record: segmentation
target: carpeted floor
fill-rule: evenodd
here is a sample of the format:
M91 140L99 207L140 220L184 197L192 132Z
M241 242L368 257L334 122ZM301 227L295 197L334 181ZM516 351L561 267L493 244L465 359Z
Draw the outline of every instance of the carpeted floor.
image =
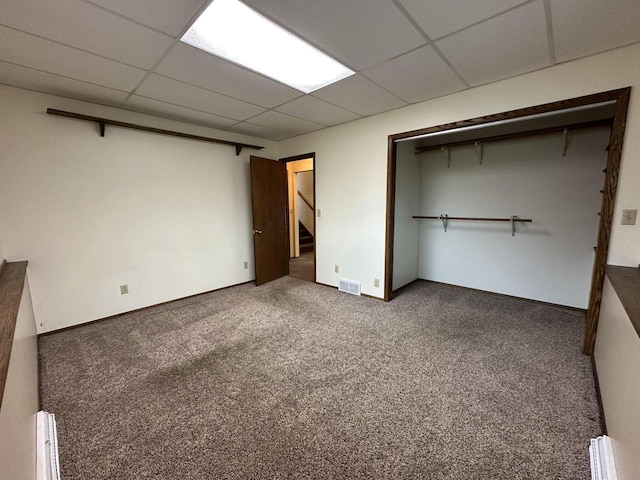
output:
M314 252L306 252L297 257L289 259L289 275L302 280L313 282L315 281L315 267Z
M416 282L390 303L345 294L324 286L286 277L257 288L247 284L149 309L40 338L42 408L57 415L62 475L65 480L136 479L569 479L589 479L588 439L602 433L590 359L580 354L584 319L579 312L428 282Z

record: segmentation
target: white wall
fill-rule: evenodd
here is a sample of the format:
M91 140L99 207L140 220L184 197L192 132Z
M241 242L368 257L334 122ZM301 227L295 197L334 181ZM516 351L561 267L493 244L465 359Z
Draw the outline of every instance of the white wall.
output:
M619 480L636 480L640 471L640 350L640 339L608 278L605 278L598 330L594 353L608 434L612 439L617 472Z
M44 114L49 107L192 133L268 146L260 155L277 158L277 150L272 142L125 111L0 85L0 207L1 243L8 260L29 260L33 303L39 332L45 332L186 296L254 279L248 156L256 151L245 149L238 158L232 147L106 126L106 138L99 137L96 124ZM120 284L129 284L129 295L120 295ZM249 269L243 269L243 261L249 261Z
M298 213L299 220L312 235L314 234L314 209L308 206L302 198L296 194ZM312 205L314 196L313 191L313 171L303 171L296 173L298 190L303 194Z
M397 147L396 164L396 184L394 236L394 259L392 288L395 290L419 278L420 221L412 218L415 215L420 215L420 205L422 194L422 166L421 157L415 155L412 142L400 142Z
M615 50L425 102L284 141L279 144L281 156L290 156L310 151L316 152L316 207L322 210L322 217L317 219L318 238L317 251L317 282L336 286L340 276L363 282L363 293L383 297L383 289L373 287L372 278L384 278L385 217L387 162L387 135L565 99L628 86L640 86L640 45L636 45ZM640 204L640 116L640 100L634 89L631 98L614 218L619 219L623 208L638 208ZM617 223L613 226L608 263L620 265L640 264L639 226L621 226ZM341 265L341 274L334 274L333 264Z
M473 217L532 218L534 223L518 223L516 235L512 238L510 223L449 221L446 234L440 221L420 219L420 278L579 308L587 308L597 235L604 177L602 170L606 165L610 128L570 130L567 154L562 157L563 143L562 133L484 144L483 164L479 164L474 145L452 148L449 169L442 152L435 151L419 156L422 160L422 200L419 214Z
M0 412L0 475L3 479L22 480L36 480L36 413L39 407L38 380L38 364L36 330L29 288L29 283L26 279L19 308L7 377Z

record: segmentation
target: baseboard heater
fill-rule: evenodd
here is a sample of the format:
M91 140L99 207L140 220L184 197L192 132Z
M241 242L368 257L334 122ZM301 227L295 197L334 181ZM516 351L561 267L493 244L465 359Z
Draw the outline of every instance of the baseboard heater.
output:
M37 476L37 480L60 480L57 434L55 415L42 411L37 413L36 422L36 460L37 466L36 470Z
M340 291L356 295L361 295L361 284L362 283L344 279L339 279L339 285L338 289Z
M610 437L603 435L591 440L590 443L591 476L592 480L617 480L617 476L614 461L612 445Z

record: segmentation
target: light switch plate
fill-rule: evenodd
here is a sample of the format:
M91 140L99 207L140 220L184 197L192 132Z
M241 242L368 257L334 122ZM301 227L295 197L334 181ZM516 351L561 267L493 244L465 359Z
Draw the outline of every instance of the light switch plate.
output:
M637 213L637 209L624 209L622 215L622 220L621 224L624 225L635 225L636 223Z

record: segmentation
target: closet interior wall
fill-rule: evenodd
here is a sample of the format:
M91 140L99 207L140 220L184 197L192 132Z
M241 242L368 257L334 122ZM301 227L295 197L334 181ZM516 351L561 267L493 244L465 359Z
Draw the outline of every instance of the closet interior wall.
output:
M604 176L610 132L610 127L570 130L566 153L563 157L564 141L562 132L484 144L481 162L478 150L473 144L451 148L449 153L437 149L415 156L415 147L420 140L398 142L397 150L393 290L397 289L416 279L423 279L579 308L587 309L598 228ZM449 221L445 232L441 220L413 219L413 215L442 215L467 217L532 218L533 223L517 223L515 237L508 222Z

